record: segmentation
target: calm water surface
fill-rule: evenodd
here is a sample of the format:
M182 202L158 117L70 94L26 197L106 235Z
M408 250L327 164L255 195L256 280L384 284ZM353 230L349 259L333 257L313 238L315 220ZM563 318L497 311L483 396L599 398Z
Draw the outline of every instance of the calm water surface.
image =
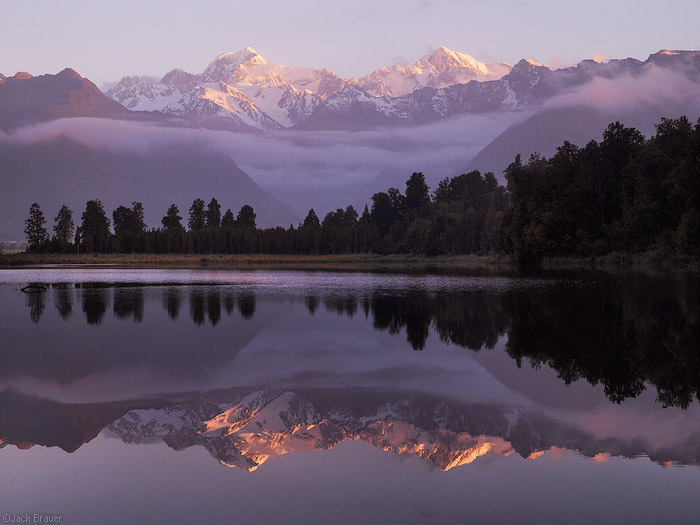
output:
M695 275L670 278L569 278L457 277L322 273L46 268L0 272L0 514L62 515L62 523L233 523L308 522L361 523L523 523L696 523L700 514L700 409L700 283ZM20 289L31 283L43 286L27 294Z

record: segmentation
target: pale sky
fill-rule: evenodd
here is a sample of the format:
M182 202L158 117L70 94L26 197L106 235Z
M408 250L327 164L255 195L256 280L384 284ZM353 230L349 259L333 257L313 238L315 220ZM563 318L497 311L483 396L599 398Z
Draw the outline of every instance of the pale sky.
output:
M300 67L327 67L343 77L362 76L375 69L401 61L413 62L441 44L485 62L504 61L514 64L520 59L532 56L552 67L561 67L597 55L613 58L633 57L643 59L660 49L700 49L700 0L635 1L593 0L576 3L563 0L383 0L319 1L305 0L277 0L198 2L151 0L104 2L98 0L24 1L3 0L0 6L0 73L11 75L21 70L34 74L55 73L69 66L100 85L128 74L160 76L176 67L199 74L218 54L251 46L270 61Z

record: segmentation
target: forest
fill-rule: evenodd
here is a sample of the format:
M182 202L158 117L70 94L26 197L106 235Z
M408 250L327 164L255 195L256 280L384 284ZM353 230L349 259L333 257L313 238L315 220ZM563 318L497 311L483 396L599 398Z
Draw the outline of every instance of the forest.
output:
M126 253L229 254L258 253L281 254L349 254L356 253L446 255L482 254L506 254L522 265L535 265L544 257L595 257L615 253L638 254L655 250L672 257L700 258L700 119L694 126L685 116L677 119L664 119L657 125L655 135L646 140L640 132L615 121L605 130L602 142L590 141L583 149L565 141L550 159L534 154L524 163L519 154L505 172L506 186L500 185L493 173L472 172L443 179L431 193L422 173L414 172L406 182L403 193L398 187L375 193L360 214L352 205L327 213L322 221L311 208L302 223L284 228L257 228L254 208L245 205L235 214L228 208L224 213L216 197L207 202L196 197L188 211L186 223L175 203L166 210L159 228L146 228L143 206L139 201L113 210L111 221L99 199L88 201L76 227L71 209L64 205L54 220L52 236L45 227L47 221L37 202L31 206L25 229L30 253Z

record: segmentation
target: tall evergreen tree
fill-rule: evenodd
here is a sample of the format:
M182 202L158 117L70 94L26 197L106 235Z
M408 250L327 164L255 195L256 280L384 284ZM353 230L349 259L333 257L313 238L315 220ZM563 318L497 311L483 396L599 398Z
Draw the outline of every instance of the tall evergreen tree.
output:
M221 207L215 198L212 198L208 206L205 217L206 221L206 226L209 228L219 228L221 224Z
M39 203L33 203L30 208L29 217L25 222L25 232L29 246L29 251L36 252L41 251L45 246L49 239L48 231L44 228L44 224L47 222L38 204Z
M162 225L166 232L178 232L184 229L184 228L181 222L182 218L179 214L179 208L175 204L171 204L167 211L165 216L161 220Z
M138 202L132 202L132 209L120 205L113 213L113 222L117 245L117 250L126 253L138 251L143 251L145 229L144 212L142 204Z
M321 233L321 225L318 217L313 208L309 210L309 211L303 223L299 229L300 247L301 250L306 253L319 253Z
M368 252L373 244L375 235L370 213L366 203L363 212L358 221L357 232L358 230L358 249L362 252Z
M76 233L76 237L79 238L80 245L87 253L96 252L106 252L109 246L110 228L110 222L105 213L104 208L100 200L91 200L86 203L86 208L81 217L81 225Z
M418 210L430 203L429 189L422 172L414 172L406 183L405 202L406 208L410 213Z
M371 217L372 221L376 226L378 234L380 238L384 237L388 232L394 220L394 210L391 198L386 192L377 192L372 197L372 204Z
M204 228L206 224L205 204L202 199L197 198L193 201L192 205L189 210L188 226L191 231L195 231L200 230Z
M244 205L240 210L237 217L236 221L238 226L242 228L249 228L253 229L256 228L256 215L253 208L248 205Z
M64 246L69 245L73 237L74 225L72 216L73 214L72 210L65 205L63 205L54 219L55 223L53 227L54 233L54 237L59 244Z
M230 229L234 227L235 225L235 219L233 214L231 210L227 209L222 218L221 223L221 227L223 228Z

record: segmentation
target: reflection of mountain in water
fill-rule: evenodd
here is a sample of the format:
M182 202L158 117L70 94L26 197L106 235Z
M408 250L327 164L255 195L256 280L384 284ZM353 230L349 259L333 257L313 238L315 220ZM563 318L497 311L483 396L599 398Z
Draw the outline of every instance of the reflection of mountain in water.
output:
M253 471L268 459L299 450L327 450L344 441L364 441L379 449L399 455L415 455L444 471L467 464L488 453L506 455L515 452L524 457L536 458L552 447L574 450L587 457L596 458L611 456L632 457L644 455L661 464L696 464L700 456L696 435L682 437L672 446L656 447L641 437L628 440L615 437L597 438L575 426L520 407L459 403L424 394L408 394L360 390L248 391L236 390L199 395L194 394L158 399L97 404L67 404L27 397L7 391L0 394L0 447L12 444L24 449L36 444L61 447L70 453L95 437L104 426L128 444L163 442L178 451L194 446L202 446L223 465Z

